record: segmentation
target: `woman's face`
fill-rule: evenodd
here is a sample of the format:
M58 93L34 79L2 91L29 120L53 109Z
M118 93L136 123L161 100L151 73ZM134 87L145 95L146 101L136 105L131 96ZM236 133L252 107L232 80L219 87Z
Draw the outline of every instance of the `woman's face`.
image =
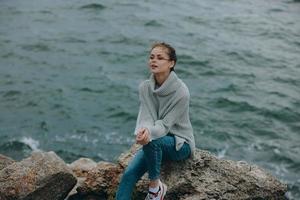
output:
M151 50L148 65L149 67L151 72L155 74L163 74L170 73L171 68L175 65L174 61L171 61L167 52L169 51L165 48L161 47L156 47Z

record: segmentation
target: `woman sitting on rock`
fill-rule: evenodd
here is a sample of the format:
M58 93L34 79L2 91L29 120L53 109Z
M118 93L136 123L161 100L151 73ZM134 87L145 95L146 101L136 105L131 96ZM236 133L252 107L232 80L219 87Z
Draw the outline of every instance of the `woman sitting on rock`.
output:
M138 181L147 171L150 179L149 190L145 200L163 200L167 190L167 186L160 181L160 171L162 161L177 161L184 160L192 156L195 147L195 143L192 128L189 117L189 101L190 95L187 87L182 80L178 78L174 70L177 59L175 49L168 44L164 43L155 43L152 47L148 63L151 73L149 80L142 82L139 88L140 107L135 131L136 137L136 143L144 146L136 154L126 169L122 177L116 196L116 200L130 200L133 189Z

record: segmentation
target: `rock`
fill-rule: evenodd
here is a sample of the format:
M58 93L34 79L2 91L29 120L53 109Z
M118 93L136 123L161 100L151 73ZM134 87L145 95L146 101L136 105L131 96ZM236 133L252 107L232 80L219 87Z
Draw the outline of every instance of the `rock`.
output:
M82 174L85 180L80 184L78 185L77 190L78 193L70 196L69 200L83 200L96 199L97 194L99 199L107 199L112 200L114 199L116 190L119 183L119 177L123 171L127 166L133 155L137 150L141 146L134 144L128 152L121 154L118 160L118 164L115 164L107 162L99 162L96 167L91 170L86 174ZM92 197L90 196L94 194Z
M193 199L264 199L285 199L284 195L287 190L287 186L281 183L270 174L257 166L228 160L217 159L215 156L206 151L196 150L194 158L184 162L168 163L165 164L162 169L162 179L168 186L168 192L165 198L174 200L178 199L182 200ZM138 196L140 197L145 195L145 180L137 185Z
M0 199L3 200L19 199L22 200L63 200L76 183L76 178L74 177L72 172L67 166L62 159L57 156L54 152L42 153L44 152L34 152L30 157L25 159L20 162L16 162L11 164L5 168L0 171Z
M72 170L75 175L77 179L77 183L75 187L73 188L69 194L67 199L71 199L72 196L77 195L77 188L81 186L83 186L82 185L86 179L86 177L89 171L90 171L94 168L97 167L97 163L94 161L88 158L81 158L77 160L70 164L68 164L68 167Z
M93 194L97 195L102 198L108 199L109 200L113 200L119 180L119 176L123 170L120 166L112 163L106 162L100 162L96 165L98 166L87 173L86 179L82 185L77 188L78 195L82 197L82 198L88 195Z
M220 159L208 152L196 149L194 158L181 162L163 163L161 178L168 186L168 190L165 200L189 200L236 199L286 199L284 195L287 190L287 186L279 181L269 173L255 165L251 165L245 162L238 162ZM129 152L120 156L118 165L110 163L100 163L92 171L88 172L87 177L82 186L78 187L78 195L86 196L90 194L99 195L99 197L105 197L110 200L114 198L115 192L117 188L121 174L136 150L139 146L134 145ZM145 198L148 183L147 176L144 176L138 183L133 199L139 200Z
M96 167L97 167L97 163L94 161L88 158L81 158L68 165L68 167L74 172L77 177L85 177L89 171Z
M142 148L142 146L137 144L133 144L128 152L123 153L119 156L118 161L118 163L122 169L125 169L128 165L129 162L137 151L141 148Z
M6 167L11 164L15 162L14 160L1 154L0 155L0 170L4 169Z

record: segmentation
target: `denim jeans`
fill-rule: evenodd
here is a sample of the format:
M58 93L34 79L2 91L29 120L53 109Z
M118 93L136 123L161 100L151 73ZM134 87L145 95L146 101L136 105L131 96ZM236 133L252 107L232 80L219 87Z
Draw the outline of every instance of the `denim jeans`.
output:
M176 151L175 146L176 144L174 136L168 134L168 135L157 139L150 142L137 152L133 159L131 160L122 177L118 189L116 196L116 200L130 200L132 193L134 187L138 180L147 172L150 180L155 180L159 178L160 174L161 163L168 160L177 161L186 159L190 156L191 152L189 145L185 142L179 151Z

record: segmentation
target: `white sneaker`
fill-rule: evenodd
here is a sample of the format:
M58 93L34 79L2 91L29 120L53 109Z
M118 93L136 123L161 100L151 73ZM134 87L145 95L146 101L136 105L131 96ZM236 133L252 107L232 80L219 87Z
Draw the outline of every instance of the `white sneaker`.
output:
M159 184L159 189L157 193L155 193L148 191L148 193L145 199L146 200L164 200L164 196L166 195L167 187L165 184L160 181Z

